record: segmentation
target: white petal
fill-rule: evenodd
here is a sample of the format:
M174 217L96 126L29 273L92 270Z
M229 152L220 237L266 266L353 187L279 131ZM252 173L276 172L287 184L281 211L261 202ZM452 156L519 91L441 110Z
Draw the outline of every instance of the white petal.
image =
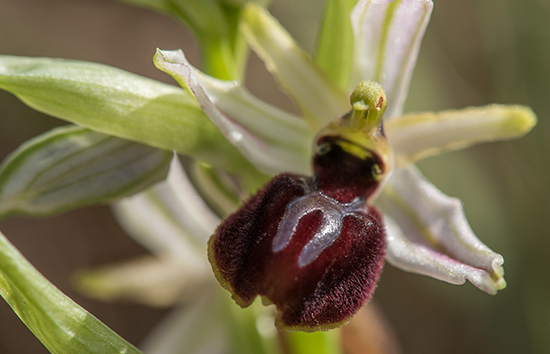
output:
M243 30L252 48L265 63L267 68L277 79L279 83L290 95L296 102L302 111L305 117L315 130L325 125L330 121L336 119L351 109L348 96L338 88L317 65L306 52L302 50L289 34L268 12L261 8L251 4L245 8L243 15Z
M166 254L185 259L206 263L206 244L208 239L213 233L220 220L206 205L187 177L177 158L174 157L167 180L146 191L116 203L113 208L119 221L126 231L145 247L155 254Z
M502 265L504 261L501 255L495 253L482 243L473 233L466 219L460 200L445 195L423 177L412 165L408 168L396 168L375 203L389 218L386 222L388 226L388 262L405 270L427 275L456 284L461 284L467 279L480 289L492 294L505 287ZM400 226L392 225L392 220Z
M235 81L222 81L202 74L189 64L181 50L175 51L159 51L155 57L155 63L157 67L173 76L185 87L189 87L205 113L217 126L231 143L237 147L242 154L260 170L268 174L277 174L283 171L291 171L301 173L309 173L309 159L313 135L306 123L300 118L284 112L259 100L253 96L239 83Z
M422 39L432 10L433 4L431 0L397 0L393 2L388 0L360 0L352 12L351 18L355 41L354 58L350 91L360 82L366 80L373 80L379 82L384 87L388 100L388 104L385 116L389 118L400 115L404 102Z
M193 302L185 306L181 306L175 310L157 326L153 330L148 336L140 347L145 354L173 354L177 353L194 354L222 354L227 353L227 331L222 316L224 312L220 307L220 301L211 294L204 294L204 296L198 298Z
M430 112L408 114L392 120L387 121L384 127L388 138L393 148L398 166L403 166L428 156L454 149L463 148L477 143L516 138L522 136L532 129L536 123L536 117L531 109L523 106L501 105L491 105L483 107L474 107L458 110L451 110L434 113Z
M150 256L146 256L121 263L93 269L82 270L76 273L76 285L81 292L89 296L105 301L119 300L123 299L156 307L167 307L186 299L200 297L200 292L207 290L205 286L214 284L214 278L208 265L203 262L194 263L186 262L182 259L168 259L164 257L157 258Z

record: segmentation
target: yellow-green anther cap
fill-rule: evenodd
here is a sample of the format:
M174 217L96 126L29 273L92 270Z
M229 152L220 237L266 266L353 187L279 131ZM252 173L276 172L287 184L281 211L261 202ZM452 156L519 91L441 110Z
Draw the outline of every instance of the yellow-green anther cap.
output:
M350 126L353 131L363 131L366 133L370 133L377 128L380 123L387 104L386 95L382 87L379 83L372 81L363 81L354 90L350 97L350 102L352 106L352 110L350 118Z

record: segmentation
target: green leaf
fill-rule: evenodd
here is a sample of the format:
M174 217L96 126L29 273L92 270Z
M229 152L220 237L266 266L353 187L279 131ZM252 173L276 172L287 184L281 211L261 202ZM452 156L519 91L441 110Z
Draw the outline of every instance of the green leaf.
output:
M317 46L317 51L316 60L320 67L324 69L327 74L333 81L339 85L342 90L347 91L351 72L351 67L353 55L353 34L350 17L351 11L357 2L357 0L328 0L325 10L324 18L321 29Z
M132 74L122 70L98 64L56 59L0 56L0 88L13 93L29 106L39 111L97 131L167 150L175 150L180 153L221 167L229 171L241 174L254 173L254 169L226 139L202 111L195 99L183 89Z
M156 10L170 13L187 24L200 36L204 35L211 36L219 36L223 35L227 25L224 16L220 3L216 0L120 0L124 2L146 7L152 8Z
M221 36L224 32L226 24L220 4L215 0L119 0L119 1L139 6L150 8L154 10L171 14L188 25L200 36L204 35L211 36Z
M38 216L47 216L94 203L108 201L136 193L165 178L171 161L172 153L89 130L85 128L73 126L65 126L51 131L29 141L12 153L0 167L0 218L14 214Z
M24 257L7 239L0 231L0 294L12 308L19 317L51 353L65 353L69 354L78 353L109 354L114 353L136 354L141 352L110 329L64 294L52 284L29 263Z
M196 36L202 52L202 70L215 77L228 80L242 78L247 57L248 48L242 35L238 30L238 20L241 10L241 4L229 4L216 0L119 0L127 3L150 8L160 12L167 13L189 26Z

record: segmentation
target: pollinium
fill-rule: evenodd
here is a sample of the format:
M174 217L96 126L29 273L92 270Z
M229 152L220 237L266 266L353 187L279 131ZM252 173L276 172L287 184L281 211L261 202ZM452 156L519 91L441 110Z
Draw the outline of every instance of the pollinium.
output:
M236 212L223 221L209 242L209 258L218 281L231 292L235 301L242 307L248 307L259 294L265 304L275 304L278 311L276 324L279 329L310 331L325 330L337 327L348 321L371 297L383 265L385 245L384 227L381 214L369 202L375 194L387 170L388 149L383 136L381 117L385 108L385 95L379 84L364 81L352 95L352 109L350 113L332 123L320 132L316 139L313 160L313 177L286 173L276 176Z

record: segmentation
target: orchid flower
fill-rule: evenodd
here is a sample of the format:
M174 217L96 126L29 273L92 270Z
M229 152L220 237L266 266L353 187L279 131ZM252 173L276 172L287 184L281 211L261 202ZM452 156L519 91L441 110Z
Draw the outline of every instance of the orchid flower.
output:
M354 47L351 76L347 79L350 89L365 79L379 81L387 94L384 130L394 155L387 158L391 167L373 204L383 211L387 248L386 260L394 266L456 284L462 284L467 280L485 292L493 294L505 287L502 256L489 249L474 235L465 218L460 201L446 196L426 180L412 163L429 155L481 142L520 136L530 129L536 120L530 110L523 107L497 105L436 113L419 113L402 115L402 108L421 40L432 9L431 1L403 1L398 2L360 1L352 11L351 21L354 32ZM319 133L319 129L352 109L344 91L334 84L268 13L250 5L244 13L243 29L251 45L283 87L300 107L304 117L295 117L254 99L239 82L227 82L216 80L201 73L189 64L181 51L158 51L154 61L158 68L169 73L186 89L193 93L204 111L243 155L264 173L272 174L284 171L309 174L310 165L305 163L310 155L312 136ZM244 301L234 294L238 303Z
M35 108L86 127L70 131L64 128L21 148L3 166L0 182L0 214L49 215L95 201L120 199L160 180L171 166L166 180L147 190L116 203L113 210L127 231L155 255L122 265L82 273L80 286L95 296L107 299L124 297L150 304L166 305L185 300L194 305L176 311L149 340L143 349L153 353L171 353L186 345L190 352L222 352L230 336L213 298L226 299L216 282L207 259L207 241L212 234L209 253L216 277L240 305L249 306L256 294L277 305L278 315L252 307L270 318L277 316L278 328L310 331L333 328L347 322L372 294L384 258L393 266L455 284L469 282L491 295L505 287L502 257L483 244L472 232L459 200L444 195L413 166L415 162L428 156L482 142L515 138L526 134L537 121L531 109L522 106L496 105L451 111L402 114L403 106L420 44L434 4L429 0L359 0L350 11L329 12L341 2L330 1L317 57L313 60L266 10L252 3L243 7L240 28L250 46L260 57L286 93L298 104L301 115L291 114L255 98L239 80L226 81L202 73L188 62L182 51L156 51L154 65L177 80L183 89L179 89L103 67L53 61L47 62L47 70L36 69L34 60L0 60L0 87L10 91ZM340 277L361 281L357 294L351 294L349 302L317 317L306 297L272 296L274 286L288 285L289 279L271 279L254 269L270 266L253 262L265 253L252 253L252 260L244 260L245 254L234 254L251 272L244 281L254 284L250 299L244 300L236 282L220 266L218 249L235 245L222 242L242 211L254 214L269 193L287 189L290 182L276 188L283 177L295 182L314 175L303 191L277 206L282 221L270 219L271 205L259 214L274 239L271 255L285 248L304 216L306 208L332 210L342 223L330 242L311 248L317 251L296 254L300 268L316 263L321 253L337 244L349 214L358 215L376 240L359 253L374 257L361 269L349 261L339 271L329 266L319 269L334 272L336 285L325 287L322 280L298 287L323 302L343 297L331 297ZM320 185L323 171L338 171L340 160L322 160L324 146L361 155L372 175L365 187L360 175L348 176L364 189L359 199L331 195ZM274 179L215 231L222 218L236 211L243 196L254 191L272 175ZM82 81L55 86L56 70L71 71ZM295 301L311 321L284 315L286 304ZM124 146L122 169L108 158L113 150L111 143ZM176 151L194 159L183 167L177 159L156 148ZM51 84L61 93L56 101L45 95L39 84ZM91 116L82 95L103 103ZM55 192L78 185L70 199ZM197 322L209 328L210 338L201 337ZM64 91L76 95L78 103L64 101ZM275 333L271 323L262 334L267 339ZM124 138L153 146L125 145ZM101 190L103 194L95 199L87 191ZM322 192L321 197L309 189L312 184ZM335 131L347 138L334 142ZM84 160L74 156L87 156L96 169ZM148 156L147 162L139 163L141 155ZM366 269L373 274L355 276ZM103 133L119 137L106 140ZM40 177L17 180L23 175ZM343 315L331 319L326 313ZM278 229L292 229L279 235ZM349 254L337 254L339 261ZM84 188L80 182L93 181ZM104 191L103 185L116 186ZM341 1L343 9L350 3ZM349 142L356 144L346 150ZM343 13L344 23L337 13Z

